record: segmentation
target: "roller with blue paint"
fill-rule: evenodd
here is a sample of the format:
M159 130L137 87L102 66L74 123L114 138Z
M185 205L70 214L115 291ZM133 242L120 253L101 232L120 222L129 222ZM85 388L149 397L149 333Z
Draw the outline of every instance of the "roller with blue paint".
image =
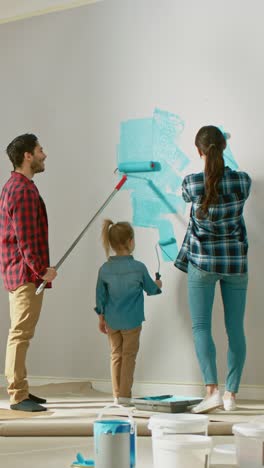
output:
M159 162L153 161L130 161L126 162L122 162L118 164L118 168L119 172L121 172L125 174L133 173L146 172L156 172L161 170L161 165Z
M160 259L158 251L158 245L160 249L167 254L165 248L167 246L174 244L176 244L176 239L172 237L164 240L162 239L155 245L156 255L157 253L158 266L158 270L155 274L156 280L158 280L161 278L160 271ZM171 260L173 260L172 258Z

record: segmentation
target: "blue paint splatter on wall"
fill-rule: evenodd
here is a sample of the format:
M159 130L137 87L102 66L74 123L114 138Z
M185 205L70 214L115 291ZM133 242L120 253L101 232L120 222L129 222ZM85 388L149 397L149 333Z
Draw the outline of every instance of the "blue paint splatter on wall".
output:
M152 118L132 119L121 123L120 132L120 142L118 146L118 163L145 161L158 161L161 165L161 171L129 174L128 180L123 189L130 190L133 210L133 217L132 222L134 226L152 228L156 228L159 233L159 242L163 243L170 239L175 239L173 243L160 247L164 261L172 261L176 258L178 250L173 224L169 218L170 214L184 214L186 206L182 198L180 190L183 178L187 173L186 168L190 163L190 159L180 148L179 143L180 137L184 129L184 121L177 115L156 108ZM226 163L233 169L238 168L228 144L224 154Z
M232 152L229 144L227 139L227 144L226 148L224 152L224 157L225 165L229 166L232 170L238 170L239 168L239 167L236 161ZM225 133L224 127L220 126L219 125L219 129L224 133Z
M189 157L179 148L179 139L184 127L182 119L177 115L155 108L153 118L131 120L121 123L120 143L118 149L118 163L132 161L144 161L153 160L161 163L161 172L134 174L130 175L124 189L131 191L131 195L133 210L133 226L149 227L158 229L160 242L175 237L173 226L168 214L184 213L185 205L180 194L175 194L180 189L183 178L181 173L189 163ZM178 251L176 242L161 248L164 261L171 261L175 259Z
M229 145L228 143L227 146L224 152L224 155L225 165L229 166L232 170L237 170L240 168L235 160Z

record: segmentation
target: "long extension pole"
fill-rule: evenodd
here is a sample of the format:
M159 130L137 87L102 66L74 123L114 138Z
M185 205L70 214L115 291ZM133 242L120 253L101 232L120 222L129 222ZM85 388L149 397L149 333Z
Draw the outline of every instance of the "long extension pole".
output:
M98 216L105 208L120 189L123 186L127 179L127 175L124 175L112 192L103 204L91 219L79 235L71 245L68 249L55 266L55 269L58 270L61 265L62 265L74 248L78 243L91 225ZM37 289L35 294L37 295L41 293L45 287L47 283L47 281L43 281Z

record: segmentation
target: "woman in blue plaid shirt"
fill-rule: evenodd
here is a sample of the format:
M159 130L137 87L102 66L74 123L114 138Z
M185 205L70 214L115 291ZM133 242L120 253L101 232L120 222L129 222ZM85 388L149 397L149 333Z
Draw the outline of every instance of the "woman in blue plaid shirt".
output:
M221 406L230 411L236 408L235 397L238 390L246 355L246 344L244 330L244 318L248 280L247 267L247 254L248 246L246 229L243 217L243 208L250 191L251 180L247 173L231 170L224 162L223 153L226 147L226 141L227 135L222 133L216 126L205 126L200 129L196 136L195 143L200 156L205 161L205 168L203 172L186 176L182 185L182 192L184 200L191 203L191 209L189 225L180 251L176 260L175 266L188 273L188 297L191 316L195 348L207 392L205 399L192 410L196 413L204 413ZM228 353L227 357L228 371L226 381L226 390L223 397L219 394L216 361L216 350L211 331L212 313L216 282L219 280L224 308L225 325L228 338Z

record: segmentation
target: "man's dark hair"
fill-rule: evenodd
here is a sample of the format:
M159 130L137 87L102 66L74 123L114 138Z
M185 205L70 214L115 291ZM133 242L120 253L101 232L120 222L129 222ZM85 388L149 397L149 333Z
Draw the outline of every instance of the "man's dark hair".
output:
M24 160L24 153L27 152L33 154L38 141L37 137L33 134L28 133L19 136L14 139L7 147L6 151L8 156L14 167L14 169L21 167Z

